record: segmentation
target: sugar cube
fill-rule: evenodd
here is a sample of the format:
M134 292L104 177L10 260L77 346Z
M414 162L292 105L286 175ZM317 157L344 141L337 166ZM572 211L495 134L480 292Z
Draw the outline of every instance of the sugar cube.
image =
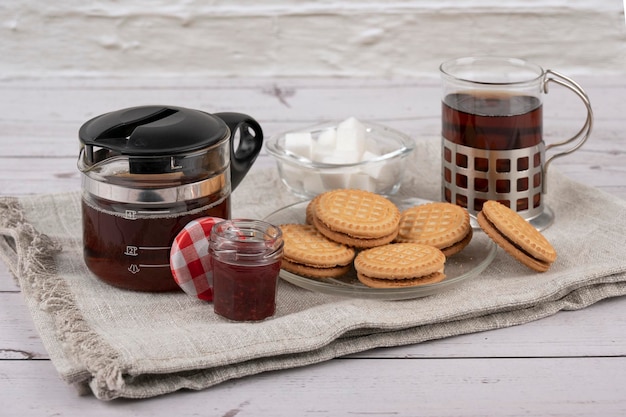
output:
M365 173L372 177L372 178L377 179L381 176L381 172L385 167L384 161L379 163L370 163L363 165L362 169L363 173ZM370 161L380 156L380 155L367 151L365 151L362 160L365 161Z
M351 164L360 162L359 156L354 153L350 152L339 152L335 151L332 155L325 156L320 159L320 162L331 164L342 165L347 164Z
M376 189L376 182L370 175L363 173L355 174L350 175L349 180L347 186L349 188L359 189L374 192Z
M326 191L325 187L320 176L321 175L306 175L303 179L303 187L305 192L311 194L319 194Z
M290 152L296 155L309 159L311 159L312 155L312 151L313 143L312 136L310 132L292 132L285 134L285 149Z
M318 137L313 146L312 155L312 161L322 162L324 158L331 157L335 153L336 141L336 132L334 128L330 128L325 130L320 133Z
M347 119L339 124L337 130L337 138L336 149L338 153L351 153L356 155L357 161L360 160L365 148L365 136L366 130L364 125L352 116L351 118Z
M350 179L352 175L360 173L358 167L344 167L342 168L330 169L321 174L322 181L325 187L329 189L341 188L345 188L349 187Z
M336 131L333 127L322 131L319 135L317 141L316 146L329 149L334 149L336 145Z

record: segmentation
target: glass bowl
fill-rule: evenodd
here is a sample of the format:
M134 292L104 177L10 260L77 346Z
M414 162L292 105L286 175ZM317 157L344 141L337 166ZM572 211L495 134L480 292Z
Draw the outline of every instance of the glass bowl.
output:
M265 146L269 154L275 158L280 178L289 191L302 199L310 199L323 192L334 189L345 188L361 189L389 196L398 192L405 171L406 157L413 151L415 144L411 138L399 131L375 123L348 119L344 121L333 121L282 133L268 139ZM340 146L331 152L326 148L322 157L313 150L312 155L304 155L290 148L286 143L289 136L304 135L312 144L313 149L321 147L321 142L328 141L329 136L350 121L360 127L363 140L358 152L346 145ZM361 152L358 159L353 156Z

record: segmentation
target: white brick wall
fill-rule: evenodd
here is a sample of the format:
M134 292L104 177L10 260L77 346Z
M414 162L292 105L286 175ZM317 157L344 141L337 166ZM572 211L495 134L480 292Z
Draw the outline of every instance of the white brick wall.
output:
M488 54L523 57L570 74L596 72L625 73L626 35L622 2L618 0L405 0L387 2L379 0L308 1L296 0L99 0L2 0L0 7L0 78L107 75L177 76L181 74L197 76L346 76L385 77L433 74L442 60L459 55Z

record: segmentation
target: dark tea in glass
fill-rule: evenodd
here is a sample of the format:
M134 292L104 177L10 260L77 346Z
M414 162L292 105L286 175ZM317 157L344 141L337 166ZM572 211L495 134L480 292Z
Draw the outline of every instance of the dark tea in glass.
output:
M531 96L510 94L506 92L487 92L477 91L473 93L455 93L447 95L442 102L442 133L445 140L466 147L491 151L527 150L527 155L518 155L513 158L506 157L494 158L476 156L472 158L473 152L463 153L460 147L454 147L455 158L453 163L452 158L453 147L444 145L444 161L463 168L469 168L469 160L472 159L472 168L479 173L500 173L517 178L496 178L495 174L490 177L496 179L474 177L472 182L468 176L458 172L452 179L452 170L444 167L444 182L466 189L470 188L479 193L489 193L490 188L500 196L497 200L519 212L539 207L541 203L542 180L540 171L532 172L532 179L530 168L540 168L543 156L540 145L542 141L542 105L539 99ZM487 198L476 197L472 200L460 193L453 202L450 188L446 188L443 195L446 200L479 212ZM505 197L513 191L524 193L513 200Z
M447 95L444 99L442 105L442 131L445 138L455 143L475 148L491 150L504 150L519 149L537 145L542 141L542 104L538 98L524 95L517 95L505 92L485 92L478 91L471 93L455 93Z

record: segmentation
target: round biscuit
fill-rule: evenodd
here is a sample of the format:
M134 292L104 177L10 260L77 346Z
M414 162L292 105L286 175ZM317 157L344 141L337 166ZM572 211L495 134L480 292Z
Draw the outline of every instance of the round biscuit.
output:
M445 274L440 272L436 272L429 275L422 277L397 280L376 278L369 277L359 273L357 273L357 279L363 284L372 288L395 288L410 287L431 284L439 282L445 279Z
M392 242L397 235L397 230L389 235L376 238L358 238L342 233L331 230L316 217L313 217L313 223L318 231L327 238L334 241L351 247L363 249L366 248L370 248L384 245Z
M498 231L502 235L516 246L522 251L528 253L531 257L543 262L551 263L555 261L557 255L555 250L548 240L528 222L517 213L504 205L494 200L484 202L482 212L486 218Z
M425 245L414 243L395 243L364 250L357 255L354 261L354 265L357 272L372 278L393 279L404 279L415 278L428 275L443 270L446 258L444 254L438 249L432 246Z
M347 265L351 263L355 255L355 250L337 242L329 240L325 237L312 225L295 224L284 224L279 227L282 229L284 245L283 252L284 257L294 262L308 265L316 267L330 267Z
M482 230L499 246L520 263L538 272L544 272L548 270L551 264L547 262L536 259L516 247L511 241L501 234L499 230L488 220L484 213L480 212L477 216L477 220Z
M305 214L305 223L308 224L313 224L313 219L315 216L315 208L320 199L320 195L318 195L311 200L310 200L306 207Z
M471 229L469 213L463 208L457 205L445 202L432 202L408 208L401 213L397 242L411 242L424 244L434 246L440 249L446 248L452 246L466 238Z
M330 229L357 238L377 238L387 236L395 232L398 226L401 213L394 203L382 196L368 191L353 189L337 189L321 194L319 201L315 206L316 217Z
M290 260L283 257L281 264L281 269L301 276L305 276L315 278L336 278L346 274L350 271L351 265L331 267L315 267L290 261Z
M463 239L457 242L450 246L441 249L447 259L448 258L458 253L464 249L470 243L473 236L473 231L470 226L470 229Z

